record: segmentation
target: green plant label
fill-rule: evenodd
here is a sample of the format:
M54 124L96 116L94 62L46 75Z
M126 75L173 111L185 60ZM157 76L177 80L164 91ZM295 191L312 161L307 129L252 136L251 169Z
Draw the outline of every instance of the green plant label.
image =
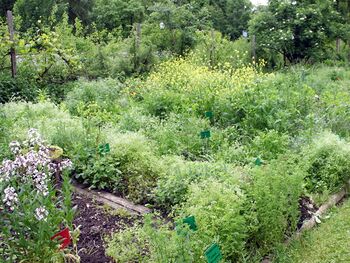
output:
M218 244L214 243L208 247L204 253L208 263L218 263L222 259L222 255L219 247Z
M205 117L210 118L214 117L213 116L213 112L212 111L209 111L205 112Z
M262 160L260 158L256 158L255 163L255 165L260 166L262 165Z
M183 219L183 223L189 225L189 228L194 231L198 230L197 229L197 225L195 219L195 217L193 216L189 216Z
M107 144L103 144L99 145L98 149L100 154L102 154L109 153L110 151L110 146L108 142Z
M202 139L209 138L211 137L211 132L208 130L204 131L203 130L200 134L200 135Z

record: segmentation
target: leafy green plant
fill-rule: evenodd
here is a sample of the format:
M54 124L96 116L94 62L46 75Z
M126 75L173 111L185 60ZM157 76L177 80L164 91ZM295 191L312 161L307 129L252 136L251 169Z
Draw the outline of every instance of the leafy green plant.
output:
M208 120L201 119L186 115L174 114L171 113L167 119L161 121L155 125L151 127L146 127L145 132L149 137L157 142L159 151L161 155L167 154L171 154L182 155L188 159L192 159L199 158L200 155L204 154L203 147L203 142L200 136L200 132L206 129L209 125Z
M304 152L305 164L307 173L306 180L306 189L312 193L316 193L320 194L325 193L333 193L339 190L346 182L350 177L350 144L346 141L341 139L333 133L325 132L320 134Z
M232 165L221 162L198 162L185 161L179 158L173 157L162 158L163 165L166 169L163 176L158 179L156 188L154 190L154 197L157 205L163 209L169 211L174 206L185 202L188 196L190 185L193 183L198 183L209 178L214 178L219 181L224 181L229 180L233 184L238 183L242 172L232 166Z
M71 162L67 159L57 163L52 162L50 158L50 150L35 129L31 129L28 133L28 137L26 141L22 142L14 141L10 143L10 147L13 154L13 158L9 160L3 160L0 170L0 194L2 202L0 206L1 211L0 216L2 224L1 229L1 238L0 243L2 250L1 258L5 261L42 262L47 261L64 262L65 253L69 253L69 249L63 250L57 250L58 243L50 238L58 232L61 226L68 226L72 227L72 222L74 214L71 207L71 192L68 177L64 176L62 191L58 191L55 187L53 176L57 171L62 171L71 166Z
M77 173L75 177L79 180L93 188L106 189L121 193L125 192L125 187L122 183L122 172L118 169L120 169L120 164L117 159L113 158L113 156L107 154L105 155L93 158L89 158L89 162L92 164L87 164L83 167L79 167L81 170Z
M190 240L191 234L187 226L178 225L185 234L181 234L173 229L173 227L171 223L166 224L152 215L146 215L144 221L143 226L137 225L113 234L111 238L107 240L107 245L106 254L112 257L117 262L152 262L156 263L169 262L196 262L193 258L193 248Z
M269 160L277 158L279 154L282 154L286 152L289 146L289 136L286 134L281 134L273 130L265 132L259 132L257 136L253 139L252 143L248 146L252 156L255 157L259 157L266 160Z
M299 217L299 198L303 192L304 178L305 175L303 171L295 162L293 155L282 156L276 160L271 161L271 163L265 166L255 168L251 170L251 181L245 186L247 195L245 212L247 219L248 238L247 246L251 252L257 251L263 255L270 252L275 246L284 241L285 237L295 232Z
M67 95L64 103L68 109L72 114L86 116L83 111L89 105L95 104L98 109L103 110L110 112L118 112L118 105L116 102L120 95L120 91L122 87L121 83L114 79L104 79L106 80L94 81L81 80L75 83L75 87Z
M183 206L181 214L182 216L194 215L198 226L198 231L194 232L191 241L195 250L194 255L195 263L203 257L203 252L207 246L216 241L220 245L225 260L231 261L243 259L245 252L245 242L247 235L246 221L244 215L244 208L245 196L238 186L234 184L226 182L219 182L211 178L200 183L191 185L187 202Z

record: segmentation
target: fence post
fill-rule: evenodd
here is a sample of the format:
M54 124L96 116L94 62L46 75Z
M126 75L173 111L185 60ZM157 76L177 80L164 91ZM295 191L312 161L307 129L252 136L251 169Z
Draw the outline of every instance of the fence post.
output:
M11 11L7 11L7 18L8 28L10 35L10 41L13 42L14 40L14 29L13 20L13 16ZM17 69L16 68L16 54L15 49L12 45L10 52L11 60L11 67L12 77L14 78L16 74Z
M256 37L254 34L252 37L252 56L254 64L255 64L256 60Z
M339 53L340 53L340 45L341 41L339 37L336 39L336 52Z

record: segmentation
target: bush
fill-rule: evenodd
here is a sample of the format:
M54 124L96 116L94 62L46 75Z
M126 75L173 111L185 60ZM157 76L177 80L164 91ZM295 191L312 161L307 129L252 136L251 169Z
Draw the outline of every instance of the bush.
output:
M156 184L157 179L162 175L163 169L154 153L152 143L142 135L137 133L122 133L112 130L104 130L103 132L106 136L104 143L109 143L111 151L99 157L97 152L89 157L79 170L77 178L98 188L103 189L107 189L116 191L129 198L133 201L139 203L146 203L151 199L150 195L152 190Z
M118 108L117 99L120 98L120 92L122 87L121 83L117 80L113 79L104 79L106 80L95 81L91 81L81 80L76 82L75 86L72 91L69 92L64 102L68 109L72 114L79 115L84 108L93 103L97 104L99 109L104 110L111 112L117 112Z
M148 127L145 132L149 137L157 142L159 151L161 155L170 154L182 155L189 159L194 159L198 158L202 155L205 154L204 149L205 146L203 141L200 137L200 132L206 129L209 125L208 121L187 115L174 114L172 112L167 119L161 121L152 127Z
M120 131L125 132L129 131L136 132L143 130L149 130L159 125L159 118L152 116L151 116L142 108L138 106L134 105L132 105L132 107L127 108L123 110L120 114L118 121L119 122L115 125Z
M16 100L35 101L38 95L39 91L39 85L32 80L28 80L23 76L17 76L16 78L12 78L9 74L0 73L0 103L5 103L11 101Z
M16 103L12 102L2 106L2 110L5 117L8 122L11 133L15 135L15 139L24 139L27 130L32 127L38 129L41 134L46 138L49 143L59 145L63 148L65 152L69 154L80 144L85 143L86 138L85 129L82 122L78 119L70 116L68 112L60 110L59 108L52 103L48 102L41 102L36 104L21 102Z
M144 234L142 227L143 226L135 225L119 232L113 233L110 239L105 240L107 241L106 250L106 255L107 255L114 259L115 262L150 262L149 256L146 252L148 251L148 247L147 238Z
M295 157L290 156L283 156L276 160L272 161L269 165L255 168L251 171L251 181L246 186L247 198L246 209L245 213L247 217L248 241L247 245L251 251L258 250L262 255L266 255L278 244L285 240L286 235L291 235L296 229L299 218L299 199L303 192L304 178L304 173L295 163Z
M313 128L314 120L312 115L314 108L314 97L315 93L308 85L298 85L297 80L292 77L280 75L260 82L255 87L243 89L238 92L233 93L230 104L224 101L218 104L226 114L222 116L222 122L228 124L235 125L240 132L245 136L252 138L261 131L272 130L294 136L298 134L300 130Z
M205 66L198 66L185 59L178 59L162 63L155 72L152 73L143 84L142 88L137 90L138 97L143 98L143 103L146 109L153 115L165 118L170 112L195 114L202 117L206 111L214 111L217 121L221 119L221 115L224 114L220 104L224 102L228 104L231 96L243 88L251 86L255 86L254 82L261 74L256 71L254 67L247 66L239 69L234 69L229 66L222 70L211 70Z
M329 193L333 193L340 190L350 178L350 144L346 141L341 139L336 135L329 132L324 132L314 139L311 145L304 150L304 155L305 165L307 173L306 178L306 188L309 192L318 194Z
M251 45L247 39L241 38L235 41L230 41L226 38L221 35L220 32L207 32L205 33L201 32L197 32L197 44L192 51L189 56L194 62L205 66L209 65L213 68L220 68L225 65L229 65L235 68L239 68L246 65L250 64L252 62L251 49Z
M106 254L111 257L117 262L152 262L156 263L171 262L199 262L193 259L192 251L193 249L192 244L189 239L190 235L189 231L184 229L187 233L187 235L180 234L173 230L172 224L165 224L159 220L150 216L152 215L147 215L145 218L143 227L137 225L117 233L114 233L111 239L107 240L108 244L107 245Z
M0 170L0 195L2 202L0 205L0 217L2 224L0 243L2 251L2 259L7 262L19 261L24 262L44 262L43 259L55 262L65 262L65 252L58 250L58 245L56 241L52 241L51 237L58 232L61 226L72 226L73 214L70 206L71 190L69 184L68 177L64 177L63 185L60 192L54 187L53 176L59 168L63 170L71 165L70 160L64 160L54 166L54 164L50 158L50 151L47 145L44 144L40 136L35 129L29 130L27 140L22 143L15 141L11 142L10 146L13 156L10 160L3 160ZM67 248L66 252L70 252Z
M180 204L186 200L189 190L189 186L193 183L198 183L209 178L214 178L219 181L228 180L235 184L239 181L241 171L239 171L231 165L220 162L215 163L209 162L195 162L185 161L176 157L170 157L166 158L163 158L163 165L166 169L164 176L160 177L157 182L157 186L154 191L156 204L160 207L169 211L172 206Z
M213 179L209 179L198 184L192 184L187 202L184 204L182 214L186 216L190 215L194 215L198 226L198 231L194 232L191 241L195 244L191 245L195 248L194 255L194 261L197 262L203 257L203 253L206 247L215 241L220 245L225 261L237 261L242 260L245 254L245 242L247 234L246 222L243 214L244 208L245 196L237 185L225 182L219 182Z
M257 136L253 139L252 143L248 147L251 153L252 157L259 157L265 160L271 160L277 158L279 154L283 154L288 150L290 137L286 134L281 134L273 130L265 132L259 132Z

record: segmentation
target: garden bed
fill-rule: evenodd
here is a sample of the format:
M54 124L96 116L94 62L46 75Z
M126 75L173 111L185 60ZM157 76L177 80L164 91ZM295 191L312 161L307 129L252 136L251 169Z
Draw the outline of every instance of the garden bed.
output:
M85 195L74 193L73 198L73 204L77 209L77 213L74 222L73 222L76 227L80 226L80 234L78 244L78 252L82 263L102 263L113 262L113 260L105 255L104 238L112 233L130 226L140 219L139 216L127 214L128 212L120 210L113 210L106 207L102 202L96 201Z

